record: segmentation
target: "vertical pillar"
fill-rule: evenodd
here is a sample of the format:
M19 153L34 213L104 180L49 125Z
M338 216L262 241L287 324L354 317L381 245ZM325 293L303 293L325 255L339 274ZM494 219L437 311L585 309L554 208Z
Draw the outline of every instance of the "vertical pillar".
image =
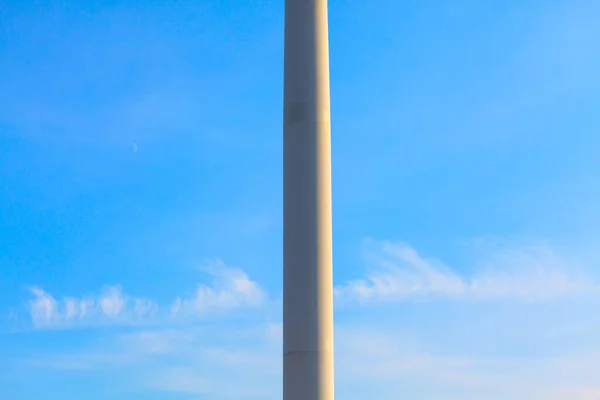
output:
M285 0L284 114L284 258L283 342L284 349L283 400L334 400L333 328L332 232L329 63L327 0Z

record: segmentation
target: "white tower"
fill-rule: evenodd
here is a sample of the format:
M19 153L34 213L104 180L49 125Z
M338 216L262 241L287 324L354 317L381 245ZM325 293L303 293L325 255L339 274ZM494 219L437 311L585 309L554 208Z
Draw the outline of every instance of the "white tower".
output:
M285 0L284 122L284 268L283 335L284 345L283 400L334 400L332 238L329 65L327 0Z

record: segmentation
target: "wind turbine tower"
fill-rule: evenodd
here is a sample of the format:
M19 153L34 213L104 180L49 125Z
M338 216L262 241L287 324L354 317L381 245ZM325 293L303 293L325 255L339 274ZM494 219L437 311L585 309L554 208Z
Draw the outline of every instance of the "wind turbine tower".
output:
M329 58L327 0L285 0L284 112L284 252L283 339L283 400L334 400L333 282L332 273L332 214L331 189Z

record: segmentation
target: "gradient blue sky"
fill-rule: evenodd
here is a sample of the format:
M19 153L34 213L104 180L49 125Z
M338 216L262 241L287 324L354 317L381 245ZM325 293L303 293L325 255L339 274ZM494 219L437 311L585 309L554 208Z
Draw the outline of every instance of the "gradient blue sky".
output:
M281 387L281 326L283 1L13 1L0 4L0 398L10 400L49 399L279 399ZM372 0L366 2L331 0L330 5L334 222L334 273L336 285L336 387L338 399L443 400L498 399L585 400L600 399L600 194L600 3L593 0L468 1Z

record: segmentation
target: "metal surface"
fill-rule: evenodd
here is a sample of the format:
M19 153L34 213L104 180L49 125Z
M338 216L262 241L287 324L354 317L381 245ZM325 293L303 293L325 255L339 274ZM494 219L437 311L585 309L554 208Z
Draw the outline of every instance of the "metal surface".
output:
M286 0L285 9L284 124L284 288L283 315L284 355L283 400L334 400L332 242L329 66L327 0Z

